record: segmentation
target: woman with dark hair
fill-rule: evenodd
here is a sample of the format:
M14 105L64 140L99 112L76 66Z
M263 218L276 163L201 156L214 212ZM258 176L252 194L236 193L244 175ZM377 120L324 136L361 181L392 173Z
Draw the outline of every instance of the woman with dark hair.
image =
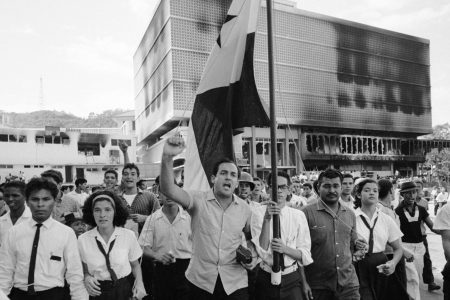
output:
M356 223L358 234L368 242L368 248L364 259L356 262L355 266L360 284L360 291L361 299L367 300L390 299L395 299L400 300L409 298L405 290L400 285L393 291L388 281L396 279L387 277L394 273L396 266L402 257L403 253L400 239L403 235L398 226L392 218L379 210L378 203L379 189L377 181L370 179L364 179L355 186ZM384 252L387 245L391 246L393 250L393 257L389 261Z
M146 294L142 278L141 268L138 260L143 254L133 231L123 228L128 216L128 211L122 204L121 200L113 193L109 191L100 191L89 196L84 205L83 212L83 221L94 228L79 237L78 242L85 275L85 286L91 299L106 300L127 300L132 297L140 299ZM134 275L135 282L132 287L132 279Z

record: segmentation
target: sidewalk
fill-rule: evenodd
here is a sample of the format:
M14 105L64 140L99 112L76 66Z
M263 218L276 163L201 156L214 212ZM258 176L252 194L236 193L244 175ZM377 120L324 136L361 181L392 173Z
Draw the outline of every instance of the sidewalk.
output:
M441 271L446 263L443 250L442 245L441 237L431 232L426 232L428 233L427 238L429 246L430 256L432 260L433 272L435 279L436 284L440 285L441 289L433 292L429 292L426 285L422 283L421 286L421 300L438 300L436 299L443 300L442 286L443 288L442 276Z

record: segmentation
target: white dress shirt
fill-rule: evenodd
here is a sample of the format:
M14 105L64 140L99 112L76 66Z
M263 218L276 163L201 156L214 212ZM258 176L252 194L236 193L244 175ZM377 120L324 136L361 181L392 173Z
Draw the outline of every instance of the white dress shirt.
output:
M57 287L64 287L64 277L70 285L70 290L71 298L75 300L88 300L88 295L83 282L83 271L78 249L76 237L74 231L70 228L56 221L51 217L44 222L41 227L36 259L35 275L34 276L35 282L34 286L36 291L43 291ZM33 242L36 231L36 222L31 217L30 219L14 226L10 229L6 240L0 251L0 288L5 294L9 294L11 288L14 287L27 292L28 284L28 277L30 260Z
M309 227L305 216L302 211L286 206L281 209L280 216L280 229L282 242L289 247L301 251L302 257L299 263L304 266L311 264L313 261L311 255L311 241ZM257 251L263 262L269 266L273 266L273 260L271 246L271 241L267 250L265 250L260 246L259 241L264 217L267 206L263 205L257 211L252 214L251 221L251 225L252 241L255 245ZM284 266L287 267L292 265L297 261L287 255L284 255ZM270 221L270 242L273 238L273 218Z
M161 254L168 253L170 252L176 259L190 259L192 254L192 243L191 218L189 214L179 206L179 210L177 216L171 224L161 208L147 218L140 236L139 239L139 244L143 247L149 246L154 252Z
M29 208L25 204L25 209L21 216L18 218L15 224L12 223L10 215L10 211L9 211L4 215L0 218L0 248L3 243L4 243L7 236L7 233L9 229L15 225L17 225L31 218L31 212Z
M115 272L118 279L128 276L131 272L131 267L130 263L139 259L142 255L142 250L133 231L120 227L116 227L108 242L106 243L98 231L97 226L91 230L81 235L78 240L78 245L82 261L87 265L89 274L96 278L98 280L111 280L110 274L107 269L105 257L100 251L97 244L96 239L100 241L106 253L108 253L111 242L115 240L115 242L109 257L110 259L111 267Z
M362 217L364 217L371 228L375 220L378 216L377 224L376 222L373 232L373 253L384 252L387 244L399 239L403 236L403 234L398 226L392 218L386 214L380 211L381 210L377 207L376 211L371 219L359 208L355 210L356 220L356 226L359 237L363 237L369 243L369 238L370 232L366 225L362 222Z

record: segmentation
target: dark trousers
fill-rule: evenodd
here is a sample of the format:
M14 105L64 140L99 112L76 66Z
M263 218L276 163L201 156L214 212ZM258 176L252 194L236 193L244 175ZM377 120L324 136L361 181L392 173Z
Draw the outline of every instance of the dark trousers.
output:
M257 275L260 270L259 263L256 267L251 270L247 270L248 280L248 286L249 300L258 300L255 296L255 287Z
M442 272L443 278L443 286L444 300L450 300L450 264L447 260L447 262Z
M401 258L397 265L394 273L390 275L389 280L389 285L388 290L393 292L391 294L396 296L392 298L398 299L396 298L400 299L403 297L398 295L407 294L407 282L405 266L405 259ZM393 258L393 254L388 254L387 256L389 261Z
M383 252L379 253L368 254L361 260L355 263L355 267L358 277L360 285L360 293L361 299L370 300L376 300L387 299L388 277L378 272L377 266L386 263L388 259Z
M168 265L164 265L160 263L156 263L154 271L156 276L153 277L153 296L155 300L189 300L189 283L184 275L187 268L189 264L190 259L177 259L176 262Z
M423 277L423 282L426 284L434 283L434 276L432 270L432 261L431 261L428 247L427 236L423 234L423 243L425 247L426 251L424 255L424 266L422 275Z
M44 291L36 292L36 294L34 295L30 295L25 291L20 290L16 288L12 288L9 298L12 300L59 300L64 299L65 292L63 287L57 287Z
M145 256L143 256L141 266L143 280L145 289L147 293L147 296L142 299L146 300L153 300L153 283L152 279L154 271L154 267L153 260Z
M271 274L261 269L260 270L257 276L255 288L256 295L255 299L262 300L302 300L301 278L299 273L295 271L286 275L282 275L281 283L278 287L271 284Z
M359 286L355 286L351 287L338 287L336 291L321 289L312 289L312 292L314 300L361 300L359 292Z
M122 300L129 299L132 295L132 286L134 282L134 278L132 276L128 276L118 280L113 285L111 281L99 281L101 289L101 295L96 297L89 296L89 300Z
M244 288L236 290L236 291L229 295L227 295L224 289L223 285L221 281L220 276L218 276L216 282L214 290L212 294L198 287L191 283L189 283L190 295L189 299L192 300L248 300L248 288Z

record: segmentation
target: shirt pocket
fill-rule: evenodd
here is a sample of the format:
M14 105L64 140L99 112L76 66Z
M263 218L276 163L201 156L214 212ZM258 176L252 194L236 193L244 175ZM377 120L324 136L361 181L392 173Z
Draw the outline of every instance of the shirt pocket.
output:
M61 278L61 276L65 267L64 257L63 255L64 253L63 248L55 248L57 249L52 249L45 259L46 260L47 272L47 276L57 278Z
M320 245L327 242L327 234L328 228L324 225L317 224L310 227L310 231L311 241L312 245Z

